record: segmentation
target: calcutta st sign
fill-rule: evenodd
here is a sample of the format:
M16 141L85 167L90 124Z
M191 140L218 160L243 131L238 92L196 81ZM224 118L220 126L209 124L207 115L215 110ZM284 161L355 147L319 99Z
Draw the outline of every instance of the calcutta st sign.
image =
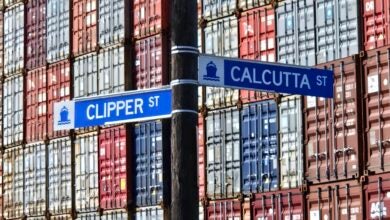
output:
M198 66L198 80L200 85L233 88L258 90L279 93L296 94L328 98L333 98L333 71L329 70L298 66L275 63L262 62L205 55L199 55Z

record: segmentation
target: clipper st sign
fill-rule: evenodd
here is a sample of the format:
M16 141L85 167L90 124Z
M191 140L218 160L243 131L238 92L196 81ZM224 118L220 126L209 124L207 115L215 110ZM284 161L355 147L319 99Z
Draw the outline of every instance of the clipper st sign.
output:
M200 85L244 89L248 89L257 90L280 93L295 94L329 98L333 98L333 71L308 67L304 67L277 63L258 62L254 61L204 55L200 55L198 61L198 80Z
M107 95L76 99L72 101L59 102L54 104L54 130L65 130L84 127L114 124L119 123L136 122L148 120L167 118L171 117L171 88L164 88L162 89L156 89L132 91Z

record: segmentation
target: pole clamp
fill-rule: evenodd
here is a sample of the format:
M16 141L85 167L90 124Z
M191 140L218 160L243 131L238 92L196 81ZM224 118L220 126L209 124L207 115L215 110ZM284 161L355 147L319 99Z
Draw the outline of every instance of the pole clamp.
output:
M198 82L197 80L189 79L175 79L177 80L172 80L170 83L170 85L171 87L179 85L186 85L184 84L194 85L198 86Z
M172 114L183 113L192 113L198 115L198 112L194 110L184 109L174 109L176 110L172 110L171 114L174 115Z
M199 51L197 47L187 46L175 46L171 47L171 54L188 53L194 54L198 55L199 53Z

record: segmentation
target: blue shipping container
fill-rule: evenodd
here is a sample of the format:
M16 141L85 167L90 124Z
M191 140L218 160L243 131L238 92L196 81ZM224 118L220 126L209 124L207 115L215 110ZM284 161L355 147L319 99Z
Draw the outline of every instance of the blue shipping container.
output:
M140 207L157 205L163 201L163 158L162 125L161 121L153 121L135 125L134 130L134 135L133 137L135 149L135 179L136 177L135 186L135 192L136 206Z
M242 170L241 174L242 184L242 193L253 193L277 190L278 186L279 171L278 166L278 139L277 116L278 112L276 103L272 100L249 104L243 107L241 118L241 156Z

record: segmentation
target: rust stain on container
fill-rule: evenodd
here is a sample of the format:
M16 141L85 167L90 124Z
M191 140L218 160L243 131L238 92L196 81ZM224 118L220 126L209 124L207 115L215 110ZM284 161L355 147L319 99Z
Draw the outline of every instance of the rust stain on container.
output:
M309 182L316 183L325 183L331 181L357 178L361 175L362 169L361 167L363 155L363 136L358 134L362 131L362 105L363 98L361 84L362 81L361 62L359 57L355 56L327 63L316 67L334 70L334 99L327 99L311 97L305 97L304 106L305 143L306 153L306 178Z

